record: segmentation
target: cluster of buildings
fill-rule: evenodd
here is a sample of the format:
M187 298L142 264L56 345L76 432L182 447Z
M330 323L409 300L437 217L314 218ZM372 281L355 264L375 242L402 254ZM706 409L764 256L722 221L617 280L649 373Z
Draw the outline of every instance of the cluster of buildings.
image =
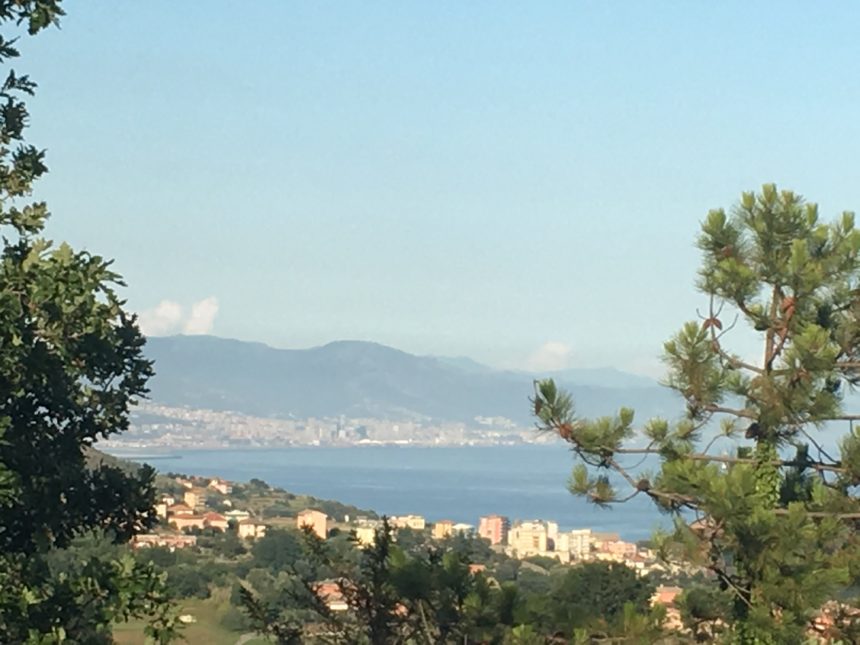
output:
M328 536L329 528L329 518L325 513L312 509L307 509L297 514L296 525L299 530L310 529L323 540ZM349 527L354 534L358 543L364 545L371 545L374 541L377 530L381 522L377 520L365 518L357 518ZM425 518L418 515L404 515L389 518L389 524L396 529L402 529L406 528L418 531L424 531L427 526Z
M181 495L165 494L155 506L156 515L163 521L162 527L154 533L136 535L131 544L135 548L157 546L166 547L172 550L197 545L197 536L187 533L193 529L210 529L223 532L234 530L241 539L255 539L265 535L266 525L252 518L248 511L232 508L232 503L227 496L233 492L232 484L219 478L207 480L177 478L176 482L184 489ZM214 510L206 505L212 496L216 498L224 505L231 508L223 513Z
M522 559L535 556L555 558L562 563L596 560L603 560L624 563L645 574L657 565L655 555L649 550L621 539L618 534L596 532L589 528L561 531L556 522L539 520L519 521L512 524L507 517L499 515L488 515L480 518L477 529L471 525L442 520L433 525L432 534L434 538L441 539L456 533L476 535L489 541L491 545L511 557Z
M617 533L600 533L587 528L561 531L556 522L539 520L519 521L512 524L506 516L490 515L481 517L477 526L446 520L440 520L430 524L420 514L389 517L389 522L394 529L408 528L417 531L428 531L433 539L441 540L453 535L475 535L488 541L493 548L513 558L522 559L537 556L553 558L563 564L599 560L623 563L643 574L663 568L652 551L621 539ZM308 527L322 539L326 537L331 527L329 518L320 511L309 509L298 514L296 521L297 529ZM365 518L358 518L348 524L348 528L355 536L357 542L363 545L372 544L381 521Z
M446 520L429 523L423 516L412 514L388 518L393 528L428 532L432 538L440 540L456 534L475 535L488 541L492 548L513 558L523 559L538 556L557 559L561 563L601 560L623 563L643 574L662 567L650 550L623 540L616 533L600 533L587 528L562 531L554 521L534 520L511 522L507 517L493 514L481 517L477 526ZM217 531L235 531L239 538L251 540L265 536L266 525L246 510L234 507L230 497L233 490L232 484L219 478L176 478L180 493L164 495L155 508L163 526L156 532L137 536L133 546L164 546L172 549L193 546L196 542L195 532L206 529ZM296 516L296 528L308 528L322 539L327 538L334 524L324 512L306 508ZM353 531L358 543L368 545L373 543L380 521L366 518L347 519L339 528Z
M411 514L389 517L392 528L426 532L435 539L441 540L457 534L479 537L489 542L492 548L513 558L522 559L538 556L557 559L562 564L592 561L608 561L622 563L643 575L655 570L664 570L652 551L621 539L618 534L597 532L587 528L562 531L555 522L542 520L512 521L501 515L487 515L480 518L477 526L445 520L429 523L423 516ZM216 478L209 480L177 478L177 483L184 489L181 495L164 495L155 509L164 523L155 533L136 535L132 544L133 548L164 547L171 550L196 546L197 536L188 532L192 529L235 530L240 538L251 540L265 536L266 525L254 519L248 511L232 508L222 513L213 510L206 505L213 494L223 506L233 506L228 497L233 492L231 483ZM665 627L675 630L684 630L677 601L683 589L676 586L658 586L651 599L651 605L662 605L666 608ZM325 540L336 525L324 512L314 509L305 509L296 515L296 528L310 531ZM346 525L338 524L338 528L349 528L360 545L372 545L381 520L359 517L350 522L347 516ZM326 580L318 583L317 592L332 611L348 611L348 606L336 581ZM811 634L818 635L826 632L843 619L841 608L832 603L825 606L815 621ZM485 569L484 565L472 564L469 569L473 574ZM860 611L852 608L854 619Z
M477 536L488 541L493 548L512 557L522 559L534 556L542 556L558 559L562 564L600 560L623 563L643 575L656 568L661 568L652 552L635 544L621 540L617 534L595 532L590 529L560 530L555 522L536 520L511 523L507 517L499 515L481 516L477 529L472 525L443 520L429 524L420 514L389 517L389 524L396 529L408 528L417 531L428 531L434 539L441 540L457 534ZM675 602L682 591L679 587L659 586L651 599L651 605L662 604L666 609L666 627L679 630L682 626L680 612ZM296 527L301 530L310 530L323 540L330 534L330 519L324 512L307 508L296 516ZM348 525L359 545L371 546L382 521L368 518L357 518ZM348 607L336 581L327 580L320 583L317 591L331 611L346 611ZM485 569L484 565L472 564L469 571L474 574Z
M616 534L595 532L590 529L560 530L556 522L539 520L511 522L506 516L488 515L480 518L477 526L445 520L429 523L423 516L411 514L389 517L389 523L395 529L407 529L428 534L434 539L441 540L457 534L480 537L489 542L493 549L510 557L521 559L537 556L553 558L564 564L597 560L620 562L643 574L660 567L653 553L635 544L624 541ZM163 523L154 533L136 535L132 544L133 548L164 547L171 550L197 546L197 530L235 531L239 538L251 540L265 536L266 525L256 519L246 510L235 508L230 498L233 491L232 484L219 478L176 478L179 493L163 495L155 510ZM311 531L321 539L326 539L334 527L351 530L359 545L373 545L381 520L360 517L337 524L323 512L315 509L305 509L297 514L295 521L298 529ZM653 604L664 604L667 608L667 624L680 627L680 616L674 602L681 590L676 587L659 587L652 600ZM345 611L347 606L335 581L323 581L319 591L332 611ZM474 573L483 569L483 565L471 565L470 570Z
M521 427L505 417L477 417L470 423L450 422L393 421L384 419L335 417L296 419L257 417L234 412L168 406L149 401L143 403L136 408L129 431L99 442L99 447L110 451L167 450L193 448L216 449L238 447L265 447L342 445L473 445L518 444L540 442L542 438L530 427Z

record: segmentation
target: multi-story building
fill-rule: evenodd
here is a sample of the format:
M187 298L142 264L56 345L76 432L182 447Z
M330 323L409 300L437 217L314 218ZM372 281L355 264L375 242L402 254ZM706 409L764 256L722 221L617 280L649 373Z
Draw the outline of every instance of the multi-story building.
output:
M184 493L183 499L184 503L193 509L196 509L205 505L206 499L206 490L201 488L192 488Z
M432 533L433 538L438 539L443 539L449 536L453 533L454 522L450 520L441 520L434 523Z
M595 542L593 554L596 559L623 562L637 555L638 550L636 544L624 541L616 534L594 534L595 538Z
M515 523L509 532L508 539L508 544L515 557L521 558L533 555L540 555L545 554L548 550L548 533L546 523L539 521L525 521Z
M490 515L481 517L479 522L478 535L483 538L489 540L491 545L504 544L507 542L510 525L509 518L498 515Z
M558 528L558 524L552 521L548 521L544 524L546 524L547 530L548 550L557 550L556 543L559 533Z
M297 526L300 530L304 527L310 527L316 535L322 539L326 539L328 534L327 521L327 515L319 511L311 509L306 509L298 514L297 519Z
M355 538L359 545L364 546L371 546L375 543L376 533L376 527L365 525L363 526L359 526L352 530L355 532Z
M554 551L567 554L569 557L570 553L570 534L563 532L562 533L558 533L553 543L553 547Z
M618 533L593 532L592 535L592 541L595 550L603 550L605 544L619 541L620 537Z
M424 530L426 526L426 521L423 516L415 515L407 515L403 516L395 516L390 519L391 525L395 528L407 528L415 530Z
M576 529L564 534L568 536L568 550L572 557L578 560L587 560L591 558L592 546L592 533L591 529Z

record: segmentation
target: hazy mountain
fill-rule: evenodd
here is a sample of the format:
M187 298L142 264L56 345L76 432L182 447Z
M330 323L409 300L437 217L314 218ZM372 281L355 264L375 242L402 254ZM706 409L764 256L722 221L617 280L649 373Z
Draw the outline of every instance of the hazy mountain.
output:
M652 387L658 384L655 380L644 376L624 372L615 368L576 368L538 373L520 370L506 371L521 376L525 375L531 378L553 378L557 381L573 385L595 386L611 388L643 388ZM434 357L439 361L447 365L456 367L471 373L479 373L502 372L467 357Z
M467 359L445 359L416 356L372 342L340 341L309 349L293 350L277 349L261 344L203 336L150 337L145 351L155 362L156 375L151 382L152 400L169 405L234 411L257 416L331 417L343 414L352 417L407 418L471 421L476 416L503 416L525 424L530 422L529 403L534 375L493 370ZM571 386L579 413L588 416L613 413L622 404L636 408L640 418L658 414L675 415L679 409L671 393L647 379L613 371L573 370L555 375L560 383Z
M470 373L489 373L495 371L494 369L467 357L438 357L431 356L427 357L434 359L445 365L457 368Z

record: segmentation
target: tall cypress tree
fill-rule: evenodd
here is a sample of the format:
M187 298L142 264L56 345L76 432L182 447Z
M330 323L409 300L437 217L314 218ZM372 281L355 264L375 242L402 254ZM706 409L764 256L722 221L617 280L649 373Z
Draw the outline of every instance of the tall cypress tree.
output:
M544 429L558 434L571 445L578 461L570 481L570 491L603 506L644 495L674 517L674 531L662 537L664 556L680 559L710 572L715 582L730 599L731 612L724 617L735 643L801 643L826 603L844 594L858 573L857 525L860 514L855 488L860 482L860 434L848 425L856 418L846 413L846 395L860 380L860 236L853 213L845 212L832 223L820 222L817 206L792 193L766 184L759 193L745 193L733 211L713 210L705 217L697 244L703 255L697 287L705 296L705 309L663 346L669 386L680 394L686 406L680 420L652 419L637 429L631 409L622 409L616 416L592 420L577 418L571 397L549 380L536 382L535 413ZM731 340L740 345L757 338L761 350L755 359L732 350ZM646 454L660 463L658 471L646 474L633 466ZM826 434L846 432L835 449L827 446ZM842 625L843 637L856 626Z

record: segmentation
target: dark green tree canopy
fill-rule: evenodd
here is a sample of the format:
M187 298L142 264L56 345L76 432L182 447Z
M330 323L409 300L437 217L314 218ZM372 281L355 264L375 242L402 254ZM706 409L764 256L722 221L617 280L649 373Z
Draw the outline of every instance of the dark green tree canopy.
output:
M33 94L37 85L28 77L9 69L0 88L0 228L4 234L0 254L0 635L2 642L98 642L108 637L112 621L135 615L158 614L161 627L167 627L162 584L149 567L136 565L132 560L113 561L94 556L53 577L45 558L95 529L121 542L154 523L152 471L146 467L130 474L106 463L87 468L86 457L94 441L127 429L129 407L144 394L152 368L141 352L144 341L133 316L126 313L116 289L124 284L106 259L88 252L79 252L44 237L48 210L44 202L31 200L33 183L47 171L44 152L23 139L29 118L24 98ZM19 55L15 30L35 34L54 23L63 15L59 0L0 0L0 63L7 64ZM168 638L170 628L152 633Z
M252 625L281 644L317 642L376 645L566 643L579 632L577 643L622 642L658 643L662 613L649 608L654 583L622 564L594 563L572 567L559 566L550 574L526 570L526 574L500 584L497 565L473 570L477 552L471 540L444 540L408 546L402 543L385 520L369 546L352 541L349 549L341 548L340 537L322 540L309 530L304 533L301 554L292 563L276 570L256 569L246 576L238 598ZM328 601L334 591L348 610L334 610Z

